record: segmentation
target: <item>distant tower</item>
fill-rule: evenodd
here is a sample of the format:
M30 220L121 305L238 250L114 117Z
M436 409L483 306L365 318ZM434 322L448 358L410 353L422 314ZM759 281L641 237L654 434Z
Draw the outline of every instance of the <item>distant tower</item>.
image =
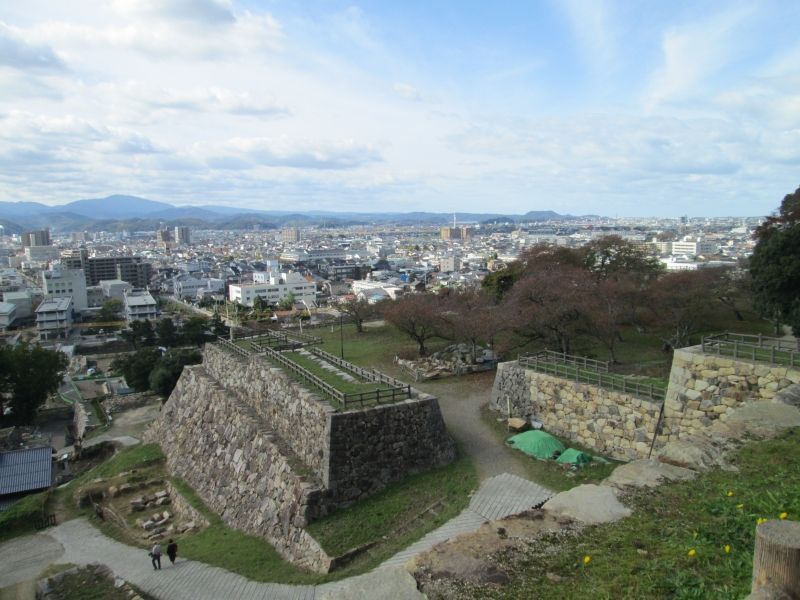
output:
M454 211L453 218L453 229L456 229L457 227L456 214Z

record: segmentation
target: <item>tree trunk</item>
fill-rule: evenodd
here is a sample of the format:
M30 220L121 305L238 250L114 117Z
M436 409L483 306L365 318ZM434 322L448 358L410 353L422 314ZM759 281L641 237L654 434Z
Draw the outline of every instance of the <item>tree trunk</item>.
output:
M771 520L757 526L753 565L752 593L763 590L781 597L781 593L791 598L800 598L800 523L792 521Z

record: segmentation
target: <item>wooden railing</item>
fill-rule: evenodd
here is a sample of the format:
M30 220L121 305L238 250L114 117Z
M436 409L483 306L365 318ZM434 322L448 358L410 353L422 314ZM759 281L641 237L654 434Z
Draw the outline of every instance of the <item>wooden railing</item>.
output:
M403 388L409 387L408 384L384 374L374 369L366 369L348 362L334 355L319 348L311 348L310 352L326 361L335 365L358 376L367 381L386 384L392 387Z
M586 359L585 364L583 358L546 351L534 355L521 357L517 360L519 365L543 373L624 393L659 401L663 401L666 394L666 388L650 383L646 383L635 380L620 374L607 373L608 363Z
M253 343L254 351L265 356L274 363L285 369L304 382L315 387L331 399L336 401L345 409L352 408L356 406L363 408L370 405L385 403L389 404L412 397L411 386L398 381L399 385L382 389L378 388L363 392L355 392L345 393L280 353L270 348ZM380 373L370 372L371 381L386 383L386 379L396 381ZM356 369L361 369L354 365L350 366Z
M701 344L702 350L705 353L728 356L739 359L751 360L757 362L765 362L775 365L787 365L793 367L800 366L800 352L796 341L760 335L737 334L727 332L703 337Z
M251 352L242 347L237 345L222 337L218 337L216 342L224 348L236 354L245 358L251 357Z

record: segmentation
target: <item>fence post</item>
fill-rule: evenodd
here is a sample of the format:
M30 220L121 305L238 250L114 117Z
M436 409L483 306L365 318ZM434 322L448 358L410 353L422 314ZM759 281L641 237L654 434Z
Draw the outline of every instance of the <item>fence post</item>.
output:
M734 358L738 358L738 340L734 340L734 350L733 354Z
M626 393L626 379L623 375L622 382L622 392L625 393Z
M762 347L762 334L760 333L758 333L758 346L759 348Z
M774 364L775 362L775 348L773 345L770 349L770 362Z

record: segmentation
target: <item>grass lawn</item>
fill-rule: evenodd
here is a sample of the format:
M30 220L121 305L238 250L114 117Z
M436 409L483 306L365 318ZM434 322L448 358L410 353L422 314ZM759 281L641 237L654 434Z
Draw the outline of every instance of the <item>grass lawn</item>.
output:
M584 483L598 483L609 475L620 463L616 461L612 461L608 464L593 461L589 465L573 470L566 469L554 461L541 461L530 457L526 457L520 461L526 470L530 479L543 486L555 491L563 491ZM481 417L485 425L490 429L495 436L498 444L502 444L507 452L517 457L524 456L521 452L506 444L505 441L514 434L509 432L504 422L496 421L500 414L491 410L486 404L481 410ZM564 439L559 440L567 447L575 448L593 456L596 452Z
M671 484L657 489L637 492L625 502L635 510L632 516L616 523L588 527L578 534L544 538L519 555L502 557L501 561L512 574L512 583L498 591L475 595L508 598L536 598L560 600L566 598L697 598L741 599L750 592L756 521L760 518L778 519L783 512L791 520L800 520L800 472L796 458L800 452L800 429L795 428L772 440L748 443L735 457L738 473L718 470L701 475L694 481ZM585 556L592 557L588 565L582 564ZM548 543L554 544L558 549L547 549Z
M376 564L456 515L468 505L471 492L478 487L477 477L471 462L462 454L452 464L411 476L400 482L393 484L371 497L355 505L339 511L311 524L308 530L331 556L341 555L350 550L371 542L380 541L372 550L369 562Z
M35 522L45 514L51 490L25 496L15 503L7 510L0 513L0 542L16 537L29 534L35 532Z

